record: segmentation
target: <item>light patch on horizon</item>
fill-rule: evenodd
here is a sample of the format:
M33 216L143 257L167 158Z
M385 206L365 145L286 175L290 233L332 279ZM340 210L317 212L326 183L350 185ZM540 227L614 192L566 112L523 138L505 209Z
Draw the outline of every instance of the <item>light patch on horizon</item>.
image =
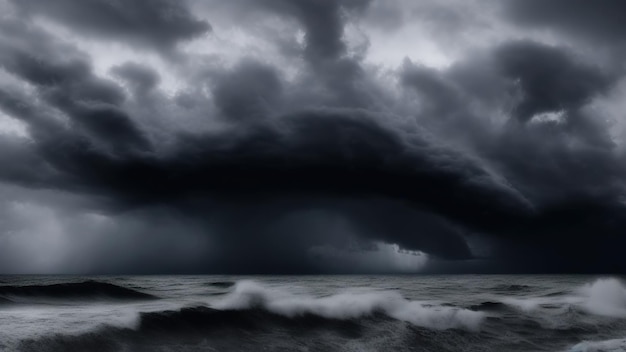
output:
M45 274L55 273L62 266L62 262L67 259L67 243L65 237L65 230L51 209L37 204L22 202L10 202L7 208L12 223L0 222L2 232L0 236L0 246L3 259L9 262L20 262L19 266L10 269L11 271L22 274L35 272Z
M328 245L311 247L307 253L313 257L319 266L337 271L374 272L400 272L411 273L418 272L425 267L428 261L428 255L419 251L406 250L402 249L396 244L391 244L380 242L373 243L374 248L366 250L361 248L339 248Z
M5 218L0 220L0 274L12 273L27 274L31 273L50 274L70 273L75 274L115 272L121 268L135 267L138 272L145 270L142 265L147 262L154 263L158 261L162 271L183 270L192 263L204 260L210 253L210 237L192 225L166 219L160 221L146 222L141 220L141 214L125 214L118 216L111 216L90 212L69 212L55 209L51 206L36 204L33 200L23 201L0 203L5 211ZM145 210L138 213L149 213Z

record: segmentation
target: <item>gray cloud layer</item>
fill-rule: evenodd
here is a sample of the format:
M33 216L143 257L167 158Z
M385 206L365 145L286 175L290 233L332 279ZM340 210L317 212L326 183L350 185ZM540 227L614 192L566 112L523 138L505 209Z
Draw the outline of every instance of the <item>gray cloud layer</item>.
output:
M622 68L587 53L593 41L572 41L579 32L622 46L618 21L602 21L604 8L576 2L571 11L558 11L560 2L514 1L501 6L498 19L517 34L464 52L447 67L427 67L416 56L389 70L367 61L367 50L350 39L373 19L413 8L399 0L393 13L378 1L265 0L199 4L176 1L28 1L12 1L15 14L0 21L0 65L9 79L0 86L0 110L26 127L27 137L0 133L0 181L11 190L0 216L6 219L0 233L8 249L27 248L35 241L22 217L31 208L35 220L57 224L61 244L52 271L166 272L317 272L326 267L316 256L330 251L376 251L376 243L390 243L437 258L425 269L435 271L626 271L618 250L626 224L624 148L616 134L618 123L604 116L622 82ZM209 55L192 50L212 28L219 36L224 19L260 41L273 40L279 55L267 43L263 54L246 53L220 61L219 48ZM117 42L136 51L134 55L160 55L165 66L158 68L136 59L119 62L101 71L98 58L78 43L63 40L47 20L94 43ZM41 270L6 254L0 266L5 271ZM190 83L172 93L165 90L168 75ZM342 272L365 270L361 264L341 263L326 265ZM170 242L180 249L162 262L155 254ZM554 30L551 43L531 34L537 27ZM460 25L455 15L432 18L439 26ZM433 3L406 14L439 13L442 5ZM274 37L276 23L293 29L293 37ZM122 248L125 254L116 263L105 254ZM375 29L391 35L397 28L383 24ZM94 260L63 260L79 253ZM51 192L52 202L32 194ZM60 194L84 199L78 205ZM383 262L379 271L397 270ZM45 211L53 203L63 211ZM110 247L109 240L124 244ZM616 9L620 4L602 4Z
M84 1L70 0L57 0L49 1L28 0L24 1L13 1L20 11L22 16L41 16L52 20L73 31L81 31L111 40L126 42L130 45L137 45L160 50L171 50L178 42L191 39L208 32L211 28L208 22L196 19L183 2L166 0L142 0L130 2L125 1L91 0Z

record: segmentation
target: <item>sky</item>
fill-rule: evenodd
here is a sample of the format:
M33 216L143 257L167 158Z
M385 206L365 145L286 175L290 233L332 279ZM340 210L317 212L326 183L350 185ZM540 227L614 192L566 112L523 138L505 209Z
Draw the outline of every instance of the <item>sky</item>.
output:
M0 273L229 274L396 273L625 273L626 223L626 2L619 0L115 0L0 0Z

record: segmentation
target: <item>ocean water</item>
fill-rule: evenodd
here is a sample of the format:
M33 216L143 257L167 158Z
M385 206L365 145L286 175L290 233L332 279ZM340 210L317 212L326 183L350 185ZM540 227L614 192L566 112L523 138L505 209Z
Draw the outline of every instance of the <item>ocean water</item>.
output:
M475 275L453 276L408 276L107 276L85 277L57 276L0 276L0 351L565 351L626 351L626 287L620 277L563 276L491 276Z

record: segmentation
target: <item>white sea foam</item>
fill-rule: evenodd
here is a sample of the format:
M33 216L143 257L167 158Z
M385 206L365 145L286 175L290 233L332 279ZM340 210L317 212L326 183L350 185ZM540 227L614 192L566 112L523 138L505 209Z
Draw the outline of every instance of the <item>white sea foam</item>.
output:
M565 294L560 296L546 297L506 298L502 299L502 302L516 308L526 312L533 312L548 306L564 308L574 307L589 314L600 316L619 318L626 318L626 288L620 280L613 278L603 278L582 286L576 289L570 294Z
M621 281L613 278L595 280L594 284L588 284L579 289L579 294L583 296L585 299L582 305L584 309L590 313L598 315L623 318L626 317L626 289Z
M626 339L611 339L613 340L597 341L585 341L578 344L574 346L567 350L567 352L626 352Z
M277 314L292 317L310 314L332 319L351 319L363 317L377 313L381 313L398 320L409 322L417 326L440 330L457 328L473 331L478 331L485 316L484 313L453 307L430 304L423 302L407 300L397 293L389 291L380 291L370 292L364 291L352 292L348 291L324 297L315 297L303 294L295 294L285 289L267 287L259 283L251 281L240 281L235 286L233 292L213 305L216 309L238 309L261 308Z
M551 299L542 298L536 297L538 298L505 298L501 301L506 304L521 310L527 312L533 311L537 309L543 304L550 303Z

